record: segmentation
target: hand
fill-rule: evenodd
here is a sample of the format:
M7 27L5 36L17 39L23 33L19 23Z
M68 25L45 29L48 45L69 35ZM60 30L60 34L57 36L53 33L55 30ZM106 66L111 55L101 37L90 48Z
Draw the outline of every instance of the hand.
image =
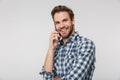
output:
M58 36L59 38L59 33L57 31L53 31L50 36L49 48L54 50L56 47L59 41Z
M61 78L57 76L56 77L55 75L54 80L61 80Z

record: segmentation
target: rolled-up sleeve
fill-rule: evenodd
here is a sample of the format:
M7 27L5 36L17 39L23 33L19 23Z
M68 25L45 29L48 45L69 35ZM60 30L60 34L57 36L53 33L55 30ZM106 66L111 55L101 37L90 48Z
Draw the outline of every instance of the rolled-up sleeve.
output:
M53 80L53 76L54 76L53 72L48 72L44 70L44 67L42 67L42 69L40 73L42 76L43 74L43 80Z

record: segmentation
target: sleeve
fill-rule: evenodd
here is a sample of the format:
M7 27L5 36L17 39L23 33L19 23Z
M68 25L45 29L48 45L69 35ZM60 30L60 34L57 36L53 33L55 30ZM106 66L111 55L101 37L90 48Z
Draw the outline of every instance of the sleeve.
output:
M43 80L53 80L53 76L54 76L53 72L48 72L44 70L44 67L42 67L42 72L41 70L40 75L43 75Z
M93 42L89 41L85 42L82 44L83 45L79 47L78 55L76 59L74 61L72 68L68 74L64 77L62 77L62 80L87 80L85 79L84 78L86 74L86 73L91 65L92 64L94 64L95 60L95 46Z

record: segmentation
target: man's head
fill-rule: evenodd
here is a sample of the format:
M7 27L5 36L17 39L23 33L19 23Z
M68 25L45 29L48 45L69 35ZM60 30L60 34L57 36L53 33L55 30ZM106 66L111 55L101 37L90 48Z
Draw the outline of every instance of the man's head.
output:
M67 39L73 32L74 34L74 15L73 11L69 8L65 6L61 5L54 7L52 11L51 12L51 13L54 23L56 31L58 31L62 37L63 39Z

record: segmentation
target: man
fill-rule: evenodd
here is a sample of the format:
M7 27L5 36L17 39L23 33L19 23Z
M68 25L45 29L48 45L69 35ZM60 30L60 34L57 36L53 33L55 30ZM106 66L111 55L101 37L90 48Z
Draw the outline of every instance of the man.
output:
M43 76L44 80L92 80L92 78L95 66L95 47L94 43L90 40L79 35L78 32L75 31L75 27L74 25L75 21L74 19L74 15L73 11L69 8L63 5L59 5L55 7L54 7L51 13L54 22L55 28L55 30L51 33L49 41L49 46L48 50L44 64L43 69L41 73Z

